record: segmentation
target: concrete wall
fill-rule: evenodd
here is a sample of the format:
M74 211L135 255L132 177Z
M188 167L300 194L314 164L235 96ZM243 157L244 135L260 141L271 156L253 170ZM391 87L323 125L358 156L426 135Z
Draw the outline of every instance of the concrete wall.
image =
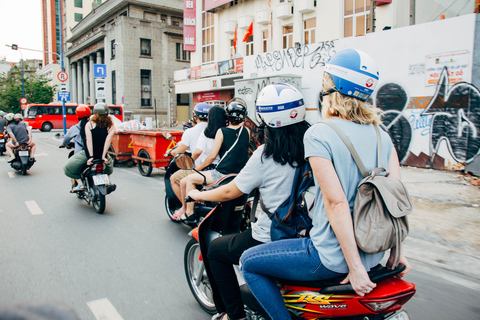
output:
M244 57L244 78L265 77L276 75L294 74L302 76L301 89L304 95L307 109L307 120L312 123L317 122L319 118L317 98L320 88L324 63L337 52L346 48L354 48L365 51L377 61L380 71L380 81L372 103L384 110L384 123L395 144L402 164L440 169L463 169L465 165L473 162L480 150L480 93L472 82L476 14L370 34L362 37L346 38L304 46L300 49L277 50L270 53ZM443 66L449 67L444 71Z

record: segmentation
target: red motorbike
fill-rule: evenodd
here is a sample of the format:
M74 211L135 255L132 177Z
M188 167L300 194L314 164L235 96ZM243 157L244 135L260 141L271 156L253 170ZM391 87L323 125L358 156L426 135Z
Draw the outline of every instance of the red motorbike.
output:
M369 278L378 285L373 291L363 297L356 295L352 288L351 284L339 284L345 277L320 281L294 281L282 279L278 279L278 286L283 295L285 303L293 319L327 319L372 320L410 320L409 314L401 308L416 292L415 285L396 276L406 268L402 264L392 270L379 265L369 272ZM184 255L185 271L190 290L201 307L210 314L216 313L212 295L212 284L209 280L211 276L207 254L209 245L215 238L225 235L241 232L243 221L248 214L243 211L247 206L248 194L239 198L222 203L218 203L213 209L191 233L193 239L187 244ZM248 288L241 276L241 272L237 272L241 286L242 297L245 308L247 319L254 320L270 319ZM223 180L207 187L212 188L227 182ZM188 196L186 201L194 201Z

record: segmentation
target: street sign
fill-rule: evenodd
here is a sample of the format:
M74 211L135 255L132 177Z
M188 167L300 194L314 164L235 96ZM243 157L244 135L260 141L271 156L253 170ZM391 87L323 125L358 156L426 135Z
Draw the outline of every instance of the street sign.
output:
M70 101L70 92L66 91L61 91L59 92L58 93L58 100L61 101Z
M105 78L107 77L107 73L106 66L105 64L95 64L93 65L94 71L94 78Z
M62 82L61 84L60 82L60 91L67 91L67 84L66 82Z
M20 103L22 104L26 104L27 102L27 98L23 97L20 99Z
M57 75L58 80L62 82L64 82L68 80L68 74L64 71L60 71Z
M95 93L96 99L106 99L106 83L105 79L95 79Z

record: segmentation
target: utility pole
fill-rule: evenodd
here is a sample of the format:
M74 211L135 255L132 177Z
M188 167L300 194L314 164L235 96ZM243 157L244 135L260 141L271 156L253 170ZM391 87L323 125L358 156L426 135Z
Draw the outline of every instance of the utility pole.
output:
M25 97L24 80L24 72L23 57L23 53L19 50L18 45L14 44L11 45L12 50L15 50L20 52L21 56L21 60L22 76L22 97Z
M60 1L58 1L58 13L60 24L60 53L61 71L66 71L64 70L63 51L63 14L62 16ZM66 115L65 98L63 98L62 101L63 124L63 130L64 136L66 133Z

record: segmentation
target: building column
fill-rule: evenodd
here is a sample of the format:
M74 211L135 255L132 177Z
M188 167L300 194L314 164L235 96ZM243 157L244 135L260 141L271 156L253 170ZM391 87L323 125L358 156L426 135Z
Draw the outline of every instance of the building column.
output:
M87 98L89 97L88 70L88 56L84 58L83 59L83 98L85 103L89 103L90 105L91 98L89 99ZM88 102L87 99L90 100Z
M96 104L97 100L96 101L95 90L94 71L94 56L89 56L89 69L90 89L90 104Z
M70 64L70 90L72 97L71 102L76 103L78 103L77 92L77 81L76 68L76 64L75 62Z
M83 96L82 77L82 71L81 60L77 60L77 88L78 100L78 104L83 104L84 102Z
M97 55L96 58L96 64L102 64L102 56L100 51L97 51L96 54Z

